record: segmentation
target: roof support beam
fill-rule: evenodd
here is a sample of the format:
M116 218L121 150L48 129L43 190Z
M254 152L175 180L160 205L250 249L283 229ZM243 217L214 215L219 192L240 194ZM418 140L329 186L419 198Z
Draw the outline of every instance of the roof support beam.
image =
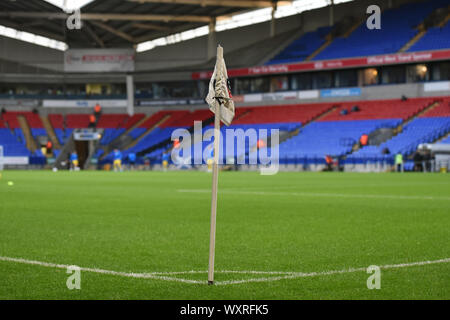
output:
M208 0L129 0L127 1L142 3L156 3L179 4L206 6L233 7L248 8L261 8L272 7L274 1L270 0ZM282 5L293 2L291 1L278 1L278 5Z
M145 14L127 14L105 13L81 13L81 20L94 20L107 21L111 20L118 21L156 21L169 22L174 21L189 22L208 23L211 21L211 17L206 16L186 15L167 15ZM66 19L70 16L65 13L43 12L21 12L15 11L13 12L0 12L0 17L19 18L29 18L36 19L34 18L55 19Z
M158 25L152 24L145 23L147 24L139 23L134 23L132 26L136 28L143 29L152 30L167 31L171 31L171 28Z
M108 25L101 22L95 21L91 21L92 24L109 32L128 41L132 43L134 43L136 42L134 38L131 36L121 31L117 30L113 28Z
M104 42L93 30L89 25L90 24L85 23L84 26L85 27L87 32L91 37L100 47L105 48L105 46Z

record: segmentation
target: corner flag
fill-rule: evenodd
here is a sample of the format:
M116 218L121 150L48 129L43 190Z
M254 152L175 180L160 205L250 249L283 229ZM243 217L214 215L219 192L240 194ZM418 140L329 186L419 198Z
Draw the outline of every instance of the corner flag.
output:
M223 48L219 45L217 49L217 55L215 69L209 85L209 92L205 100L209 105L211 111L215 114L214 131L214 147L213 170L212 190L211 211L210 243L208 277L208 284L212 285L214 282L214 269L215 247L216 220L217 204L218 180L219 146L220 148L220 124L221 120L227 126L231 124L235 114L235 107L228 84L228 78L227 71L223 55Z
M223 48L219 45L217 49L217 55L215 69L209 84L209 91L207 96L205 100L208 104L210 106L210 110L214 113L216 113L216 103L220 104L220 109L221 121L228 126L230 125L234 117L235 113L235 108L230 89L228 81L228 78L226 66L223 56Z

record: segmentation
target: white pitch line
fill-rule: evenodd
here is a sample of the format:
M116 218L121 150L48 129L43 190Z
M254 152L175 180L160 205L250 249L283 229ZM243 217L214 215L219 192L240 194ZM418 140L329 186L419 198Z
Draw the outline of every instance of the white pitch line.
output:
M280 196L292 196L315 197L324 197L353 198L365 198L384 199L407 200L445 200L449 201L450 197L421 196L394 195L390 195L362 194L351 194L329 193L320 193L298 192L279 192L257 191L246 191L224 190L220 190L220 193L230 194L247 195L257 195ZM178 192L183 193L210 193L210 190L204 189L179 189Z
M276 277L258 278L240 280L220 281L216 281L215 285L229 285L259 282L270 282L289 279L293 279L309 277L332 275L367 271L365 267L359 268L350 268L348 269L306 273L300 272L266 271L238 271L228 270L216 271L216 273L228 274L262 274L281 275ZM93 268L79 267L81 271L117 276L133 278L148 279L177 282L192 284L206 284L207 281L177 278L164 276L164 275L187 274L207 274L207 271L197 271L193 270L189 271L173 272L132 273L122 272ZM74 265L58 264L26 259L0 256L0 261L18 263L52 268L65 269ZM394 269L444 263L450 263L450 258L444 258L444 259L406 263L382 265L379 269Z
M206 281L184 279L164 276L155 273L134 273L120 272L108 270L93 268L79 267L81 271L103 274L125 277L136 278L150 279L179 282L194 284L203 284L208 282ZM73 266L73 265L58 264L26 259L0 256L0 261L19 263L31 265L36 265L44 267L63 269Z
M330 275L339 274L351 273L358 272L362 272L368 270L363 267L361 268L352 268L340 270L335 270L322 272L300 273L294 273L289 275L276 277L265 278L261 278L242 280L238 280L222 281L217 283L217 285L229 285L246 283L253 282L269 282L290 279ZM379 265L380 269L392 269L426 265L444 263L450 263L450 258L446 258L444 259L408 263L396 264L384 265L380 266Z

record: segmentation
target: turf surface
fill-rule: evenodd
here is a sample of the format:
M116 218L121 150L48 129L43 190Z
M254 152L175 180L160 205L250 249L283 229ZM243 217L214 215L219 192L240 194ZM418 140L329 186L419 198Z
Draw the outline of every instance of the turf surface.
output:
M216 270L236 270L302 272L308 273L444 259L450 259L450 178L445 174L280 173L274 176L261 176L256 173L238 173L222 172L219 178L219 195L217 229ZM207 270L208 262L211 175L201 172L33 172L4 171L0 180L0 256L134 273ZM281 280L214 286L82 272L81 290L68 290L66 270L0 260L0 299L407 299L450 299L450 263L443 263L382 270L380 290L368 290L366 284L369 274L363 271ZM218 273L216 281L245 280L272 276ZM207 280L205 273L176 275L189 280Z

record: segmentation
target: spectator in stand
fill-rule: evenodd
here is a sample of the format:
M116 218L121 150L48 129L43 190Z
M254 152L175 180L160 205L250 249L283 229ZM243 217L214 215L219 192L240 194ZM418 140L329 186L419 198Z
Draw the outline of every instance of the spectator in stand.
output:
M97 103L95 107L94 108L94 113L97 117L101 115L102 110L101 106Z
M354 105L356 106L353 106L351 110L352 112L356 112L360 111L360 109L358 105Z
M90 115L89 118L89 128L96 128L96 122L97 120L95 115Z
M368 144L368 140L369 138L367 134L363 134L360 138L360 147L363 147L367 145Z
M51 153L52 155L52 149L53 145L51 141L52 140L48 140L47 144L46 145L46 154L50 155Z

